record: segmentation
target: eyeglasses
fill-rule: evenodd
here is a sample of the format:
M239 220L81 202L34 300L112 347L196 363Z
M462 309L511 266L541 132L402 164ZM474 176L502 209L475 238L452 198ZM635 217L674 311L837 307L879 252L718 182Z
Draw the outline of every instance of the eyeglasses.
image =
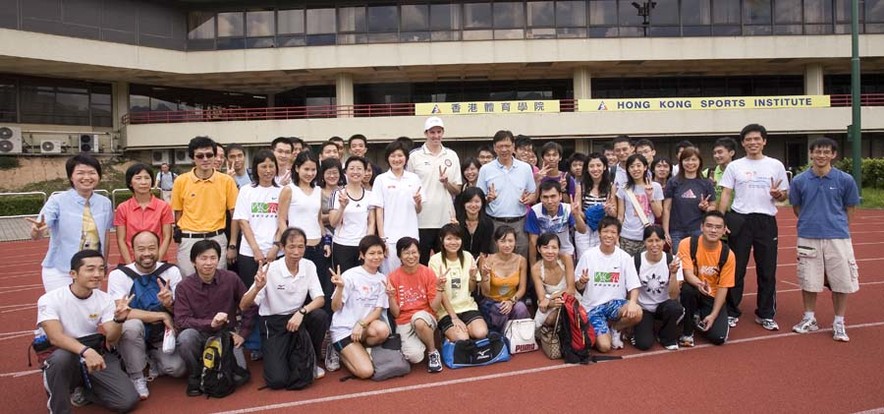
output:
M206 159L214 158L215 154L207 152L203 152L205 153L196 153L194 154L194 158L199 160Z

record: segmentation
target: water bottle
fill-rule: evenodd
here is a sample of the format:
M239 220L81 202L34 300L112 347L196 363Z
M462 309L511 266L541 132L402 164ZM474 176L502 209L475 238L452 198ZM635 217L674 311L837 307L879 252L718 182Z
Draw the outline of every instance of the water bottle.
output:
M37 328L39 329L34 330L34 335L33 346L34 350L38 352L47 349L50 345L49 341L42 328Z

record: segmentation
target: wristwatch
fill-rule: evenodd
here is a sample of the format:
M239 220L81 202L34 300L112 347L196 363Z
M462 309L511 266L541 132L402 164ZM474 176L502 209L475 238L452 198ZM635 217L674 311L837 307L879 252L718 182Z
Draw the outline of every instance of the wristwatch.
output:
M306 309L302 307L302 308L299 309L298 312L305 316L307 313Z
M228 247L228 249L236 249L237 247L237 245L235 244L230 244L226 247Z

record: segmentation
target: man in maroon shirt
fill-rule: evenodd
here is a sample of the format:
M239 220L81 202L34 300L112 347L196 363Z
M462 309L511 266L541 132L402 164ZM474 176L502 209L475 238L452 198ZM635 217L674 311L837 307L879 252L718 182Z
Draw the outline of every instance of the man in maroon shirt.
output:
M187 396L198 396L202 394L200 389L201 363L201 354L207 339L222 329L231 329L237 358L244 366L244 359L241 349L244 339L249 336L253 325L256 307L242 313L242 324L236 329L236 313L241 299L247 289L238 276L233 272L216 268L221 252L220 244L211 239L205 239L194 244L190 253L191 260L196 270L197 277L187 278L178 284L175 293L174 319L178 332L177 345L188 369L189 375L187 389Z

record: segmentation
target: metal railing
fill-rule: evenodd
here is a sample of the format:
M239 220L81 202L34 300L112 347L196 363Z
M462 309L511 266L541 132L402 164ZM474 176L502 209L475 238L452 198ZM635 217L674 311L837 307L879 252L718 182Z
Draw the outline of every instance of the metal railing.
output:
M33 191L29 192L18 192L0 193L0 197L20 197L37 196L41 196L41 208L45 203L48 198L47 193L40 191ZM1 217L8 218L21 218L37 216L39 213L39 211L32 214L10 215Z
M415 116L414 103L393 103L391 104L373 104L310 106L254 108L223 108L171 111L132 112L121 117L123 124L142 124L165 123L246 121L269 120L308 119L358 117L374 117ZM861 106L884 106L884 93L862 94ZM830 95L831 107L845 107L851 105L851 96L847 94ZM560 104L560 112L577 112L577 104L575 99L561 99Z
M109 198L111 197L111 193L107 190L103 189L96 189L92 192L97 193L103 195ZM68 190L58 190L60 191L55 191L50 194L50 197L64 192ZM45 199L44 202L45 204Z

